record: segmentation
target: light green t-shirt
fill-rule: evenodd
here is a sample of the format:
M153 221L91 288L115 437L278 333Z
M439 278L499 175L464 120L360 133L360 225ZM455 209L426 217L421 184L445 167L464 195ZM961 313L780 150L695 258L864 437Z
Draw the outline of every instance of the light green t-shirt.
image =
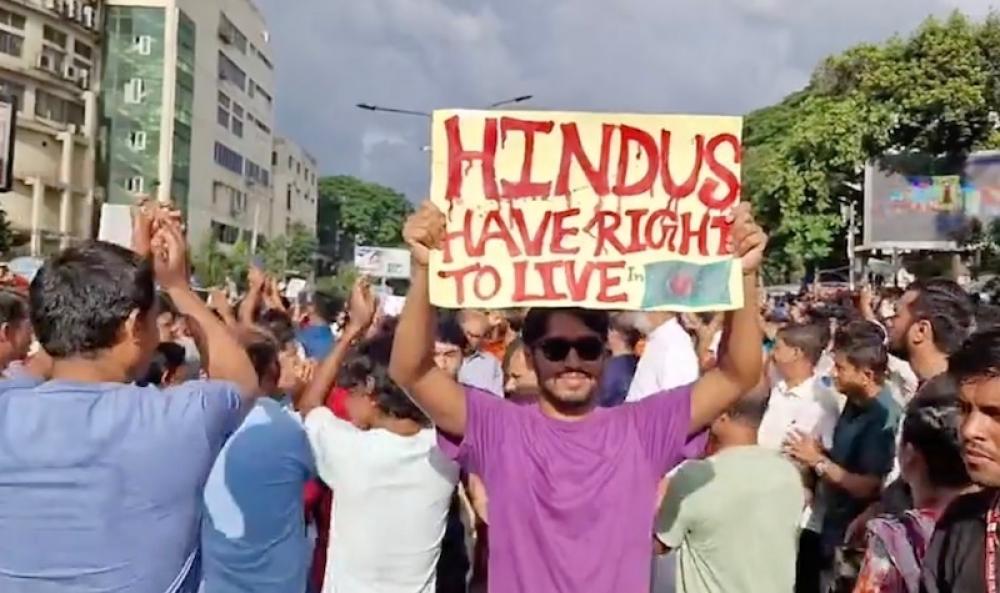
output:
M670 481L668 491L658 515L656 526L657 536L663 544L677 552L676 592L681 593L791 593L794 588L799 525L805 501L801 479L795 467L777 453L759 446L744 446L724 449L710 458L685 464Z

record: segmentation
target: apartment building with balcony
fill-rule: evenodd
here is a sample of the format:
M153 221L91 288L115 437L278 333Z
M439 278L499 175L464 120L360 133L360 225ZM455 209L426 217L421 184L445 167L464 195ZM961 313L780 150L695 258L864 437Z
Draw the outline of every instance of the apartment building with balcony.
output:
M251 242L267 234L274 193L272 171L274 104L274 71L269 38L262 13L250 0L110 0L106 3L104 80L102 102L102 138L104 142L99 173L111 203L127 203L140 193L175 202L186 214L189 235L196 244L213 235L220 243L232 245L241 239Z
M0 0L0 92L15 100L17 112L13 167L13 181L11 191L0 194L0 206L5 210L15 234L26 240L22 250L38 255L54 251L93 234L95 201L101 198L95 184L94 167L96 152L98 109L96 98L101 78L101 34L102 2L97 0Z
M287 138L277 137L274 142L272 164L274 180L274 197L270 220L270 236L285 235L294 224L302 224L311 234L316 234L318 213L318 167L316 159L300 146Z

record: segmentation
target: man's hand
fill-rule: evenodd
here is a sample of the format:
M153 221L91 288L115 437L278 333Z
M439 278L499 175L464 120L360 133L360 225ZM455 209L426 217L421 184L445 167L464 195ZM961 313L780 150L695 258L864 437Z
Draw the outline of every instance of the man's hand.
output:
M267 277L265 273L255 265L251 265L248 271L248 282L250 290L260 291L264 288L267 281Z
M229 304L227 296L224 290L220 288L214 288L209 293L207 304L210 309L217 311L221 311L229 308Z
M786 437L783 447L783 452L795 461L803 465L811 468L824 459L824 453L817 440L814 438L798 431L793 431Z
M132 219L133 223L131 245L133 251L142 257L148 257L151 253L151 243L154 233L154 222L156 218L156 204L147 196L140 196L137 200Z
M181 289L189 289L189 279L186 241L179 226L175 224L166 224L160 228L152 240L154 274L157 282L166 291Z
M355 337L362 336L372 324L376 316L377 305L374 293L367 277L361 277L355 282L350 295L348 305L348 320L345 333Z
M767 244L767 236L759 225L754 220L750 204L745 202L738 205L730 214L728 218L732 224L729 241L731 250L735 255L741 259L742 268L745 275L756 274L762 264L764 252Z
M410 249L413 260L417 265L425 267L429 264L430 249L439 249L444 239L446 220L444 214L434 205L426 200L417 211L408 217L403 229L403 238Z

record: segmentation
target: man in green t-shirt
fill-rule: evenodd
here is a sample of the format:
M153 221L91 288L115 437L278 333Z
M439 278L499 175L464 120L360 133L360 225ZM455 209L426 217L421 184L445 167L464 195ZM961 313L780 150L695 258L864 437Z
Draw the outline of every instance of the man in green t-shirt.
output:
M801 478L794 465L773 451L757 445L758 428L767 406L767 390L757 389L741 399L710 426L712 454L708 459L686 463L671 480L657 519L656 536L662 552L676 549L678 560L675 590L679 593L792 593L795 580L795 563L800 519L806 501Z

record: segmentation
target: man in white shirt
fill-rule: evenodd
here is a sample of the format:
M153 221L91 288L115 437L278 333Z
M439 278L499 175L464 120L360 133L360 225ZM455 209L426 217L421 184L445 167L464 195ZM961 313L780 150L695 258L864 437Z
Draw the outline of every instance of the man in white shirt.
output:
M459 371L458 379L460 383L481 389L500 397L504 396L504 378L500 361L493 356L481 351L485 339L490 326L488 316L480 311L465 310L460 312L458 320L465 337L467 345L465 358Z
M646 397L695 382L699 375L698 357L692 339L682 326L675 314L667 312L636 313L634 320L637 328L648 336L625 402L637 402Z
M781 378L772 389L767 410L758 430L758 441L761 446L779 451L791 432L801 432L814 438L826 449L832 448L834 430L845 400L831 388L827 387L816 373L816 367L828 345L830 332L824 324L791 324L778 331L771 356L774 368ZM797 571L803 581L803 575L814 572L819 556L820 533L823 519L823 510L810 495L802 517Z
M323 593L435 593L436 571L451 501L459 476L459 468L438 449L436 434L421 410L389 377L387 368L393 336L388 332L369 339L347 360L350 344L364 335L374 316L374 300L369 289L362 281L352 292L349 321L342 338L319 368L300 405L319 476L335 493L329 550ZM352 422L340 421L323 403L325 395L336 379L350 390L347 406Z

